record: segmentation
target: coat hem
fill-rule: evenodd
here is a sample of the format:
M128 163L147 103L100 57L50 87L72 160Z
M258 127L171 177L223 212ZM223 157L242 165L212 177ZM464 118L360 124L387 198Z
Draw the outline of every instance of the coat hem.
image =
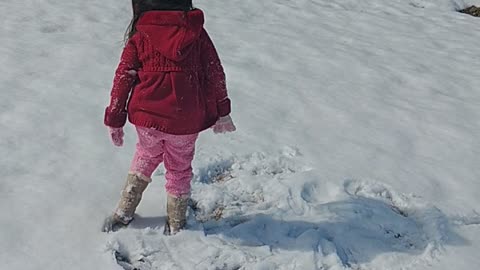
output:
M129 122L134 125L143 127L148 128L152 128L161 132L173 135L185 135L196 134L210 128L215 124L218 119L213 119L209 121L204 125L199 127L193 128L181 129L169 127L167 124L152 120L138 119L141 117L129 117Z

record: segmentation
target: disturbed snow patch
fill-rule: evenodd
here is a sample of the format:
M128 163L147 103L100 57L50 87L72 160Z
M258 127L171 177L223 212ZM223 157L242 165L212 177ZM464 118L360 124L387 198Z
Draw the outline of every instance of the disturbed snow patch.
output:
M264 153L258 152L245 156L232 156L228 158L220 157L211 159L207 165L199 169L195 173L196 176L193 182L193 190L192 199L197 219L203 222L213 218L218 219L225 217L224 213L235 216L248 211L267 209L271 207L271 202L265 198L274 195L274 190L278 190L279 184L285 179L311 170L304 160L300 152L296 149L288 147L277 153Z
M160 229L123 230L113 236L108 250L120 258L119 264L126 269L201 269L224 270L249 269L370 269L415 269L420 264L428 264L440 254L444 245L462 245L465 241L455 234L451 228L449 219L439 209L424 202L413 195L400 194L382 183L350 180L336 187L319 180L317 172L309 167L299 151L288 148L277 153L255 153L245 156L234 156L227 158L213 158L197 169L193 185L192 203L189 212L188 229L173 237L164 237Z

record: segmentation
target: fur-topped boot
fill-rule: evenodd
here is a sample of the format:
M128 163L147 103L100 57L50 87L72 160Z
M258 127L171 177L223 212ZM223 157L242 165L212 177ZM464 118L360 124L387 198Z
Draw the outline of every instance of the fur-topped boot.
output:
M167 196L167 218L164 230L164 235L174 235L180 231L185 228L187 219L186 216L187 209L190 196L189 195L185 195L177 197L169 194Z
M149 183L148 179L144 179L140 176L135 174L128 174L127 181L121 193L121 197L117 207L113 215L107 218L104 223L102 231L107 232L116 231L123 227L126 227L132 220L137 207L142 199L142 195Z

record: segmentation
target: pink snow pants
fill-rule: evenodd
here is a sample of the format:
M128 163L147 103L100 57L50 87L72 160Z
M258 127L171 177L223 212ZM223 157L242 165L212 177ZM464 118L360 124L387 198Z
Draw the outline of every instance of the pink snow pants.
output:
M138 140L136 147L136 152L133 159L130 170L131 173L138 173L150 179L153 173L162 161L166 170L166 190L168 194L178 197L190 193L191 185L191 181L193 176L191 164L194 156L196 139L198 138L198 134L186 135L174 135L168 134L152 129L137 126Z

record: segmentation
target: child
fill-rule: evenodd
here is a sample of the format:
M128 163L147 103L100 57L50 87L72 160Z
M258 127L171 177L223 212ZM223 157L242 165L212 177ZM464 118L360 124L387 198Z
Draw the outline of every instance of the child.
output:
M125 186L116 210L105 222L103 231L114 231L129 224L132 220L143 193L150 182L152 174L160 163L164 162L166 170L167 216L165 227L165 234L175 234L186 226L186 214L190 191L190 183L193 175L191 164L194 154L195 143L199 132L212 127L215 134L236 131L230 115L230 101L227 95L224 71L212 42L203 26L204 20L203 11L192 8L192 0L132 0L133 18L126 34L126 44L116 71L112 89L110 105L106 108L104 122L108 126L113 143L117 146L123 146L123 127L128 116L129 121L137 127L138 143Z

